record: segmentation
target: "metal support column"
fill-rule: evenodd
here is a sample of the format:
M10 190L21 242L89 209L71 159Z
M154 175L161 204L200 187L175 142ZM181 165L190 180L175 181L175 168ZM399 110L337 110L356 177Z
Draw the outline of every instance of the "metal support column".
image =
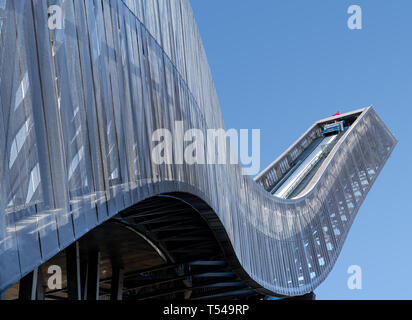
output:
M124 271L121 267L113 266L112 268L112 272L111 293L111 300L115 301L118 300L122 300L123 296L123 287L124 275Z
M87 278L87 288L86 292L87 292L86 300L99 300L99 294L100 272L100 252L98 251L94 251L89 253L87 265L88 265Z
M38 270L37 282L36 289L36 300L45 300L45 289L43 285L43 276L40 270Z
M19 289L19 300L36 300L37 287L38 279L38 270L36 267L36 269L28 274L20 280Z
M81 296L81 300L86 300L87 295L88 281L88 265L87 258L81 257L80 258L80 280Z
M81 290L82 286L81 285L80 262L80 257L79 244L77 241L66 249L66 258L67 276L67 280L68 300L81 300L82 298Z

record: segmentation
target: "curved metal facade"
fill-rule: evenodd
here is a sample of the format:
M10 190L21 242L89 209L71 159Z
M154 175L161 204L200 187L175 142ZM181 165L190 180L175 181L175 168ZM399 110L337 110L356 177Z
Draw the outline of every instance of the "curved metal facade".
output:
M185 128L225 128L206 57L188 0L64 0L42 1L0 0L0 181L0 291L5 289L93 228L134 204L154 195L172 192L186 192L200 197L212 207L227 232L240 264L250 277L265 289L275 294L300 295L311 291L325 279L335 262L359 207L396 144L396 140L371 108L364 109L354 125L344 135L320 169L314 183L302 198L285 200L271 196L261 185L243 174L238 165L154 165L151 159L151 133L158 128L169 128L173 133L175 120L184 121ZM61 5L64 19L63 29L48 29L48 5ZM259 179L270 178L270 168Z

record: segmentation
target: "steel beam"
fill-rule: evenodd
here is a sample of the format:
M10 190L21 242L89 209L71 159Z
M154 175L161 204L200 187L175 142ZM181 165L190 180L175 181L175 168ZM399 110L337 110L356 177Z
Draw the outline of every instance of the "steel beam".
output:
M19 300L36 300L37 292L38 274L38 270L36 267L36 269L28 274L20 280L19 289Z
M69 246L66 250L66 256L67 278L67 282L68 300L82 300L81 287L80 261L79 242L75 242L73 245Z
M88 268L87 269L87 291L86 300L99 300L99 296L100 274L100 251L93 251L89 253L87 264Z
M117 300L122 300L123 296L123 289L124 275L124 271L121 267L114 266L112 269L111 293L111 299L112 301Z

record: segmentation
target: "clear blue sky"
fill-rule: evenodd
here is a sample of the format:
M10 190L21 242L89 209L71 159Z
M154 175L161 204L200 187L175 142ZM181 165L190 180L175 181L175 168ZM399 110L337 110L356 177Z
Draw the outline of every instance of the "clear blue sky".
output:
M372 105L398 139L398 145L360 210L336 266L328 278L316 291L318 299L412 299L412 214L411 173L412 142L411 124L412 108L412 0L350 0L262 0L250 1L228 0L191 0L213 74L227 128L261 128L262 169L274 160L315 121L333 114L338 110L345 112ZM347 26L347 8L353 4L360 5L363 11L363 30L349 30ZM351 291L347 286L349 265L360 265L363 271L363 290Z

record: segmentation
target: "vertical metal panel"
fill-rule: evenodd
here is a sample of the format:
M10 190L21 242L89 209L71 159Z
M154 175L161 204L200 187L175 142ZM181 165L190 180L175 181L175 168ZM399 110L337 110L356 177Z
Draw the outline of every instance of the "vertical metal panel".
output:
M358 119L339 141L301 197L289 200L275 198L264 189L274 184L319 133L319 129L315 124L255 181L243 175L240 166L231 164L207 165L171 164L156 166L151 159L152 134L155 129L165 128L176 134L175 121L183 121L184 129L196 129L225 128L207 59L188 0L98 0L86 1L68 0L48 1L47 5L56 4L63 8L64 26L63 30L48 30L46 2L14 0L0 3L0 149L3 156L0 162L2 185L0 192L0 292L93 228L131 205L156 194L180 191L198 195L213 208L226 231L241 265L253 280L274 293L288 295L300 295L310 292L324 280L335 263L358 210L396 144L396 140L371 107L361 110Z
M13 123L10 118L12 114L10 106L15 104L15 94L17 79L16 69L18 63L17 54L15 22L14 23L13 3L9 1L3 1L0 7L0 133L3 138L0 141L0 153L2 156L0 163L0 178L2 182L0 190L0 268L0 284L11 283L16 281L21 277L17 243L17 238L14 213L11 208L10 199L11 181L9 163L10 165L11 145L15 139L12 131Z

